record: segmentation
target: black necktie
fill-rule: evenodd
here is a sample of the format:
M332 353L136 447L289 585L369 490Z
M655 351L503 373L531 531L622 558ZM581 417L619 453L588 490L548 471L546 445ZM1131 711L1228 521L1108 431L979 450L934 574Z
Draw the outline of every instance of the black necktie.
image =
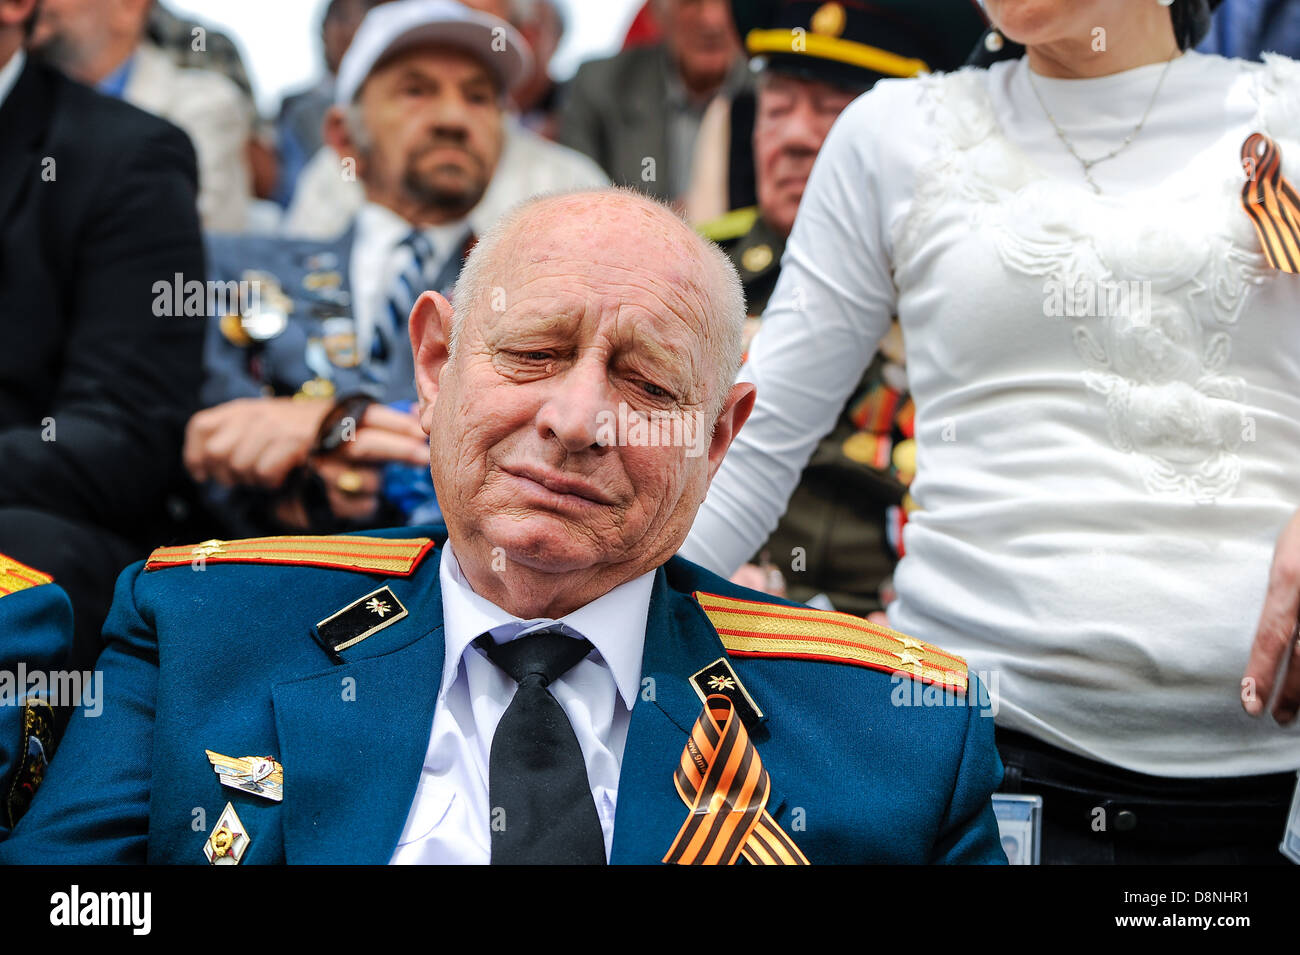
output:
M590 788L580 744L564 710L546 688L584 658L593 649L591 643L551 630L543 630L500 645L486 635L478 641L491 660L520 685L497 726L491 745L489 765L489 794L491 806L491 864L607 864L603 835Z

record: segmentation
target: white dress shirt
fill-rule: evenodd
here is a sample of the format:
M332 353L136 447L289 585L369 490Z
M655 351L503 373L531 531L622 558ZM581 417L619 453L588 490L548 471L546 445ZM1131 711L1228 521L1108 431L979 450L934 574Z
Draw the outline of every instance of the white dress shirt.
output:
M1278 535L1300 502L1300 279L1268 269L1242 201L1241 144L1256 130L1278 141L1287 178L1300 183L1300 63L1267 54L1262 65L1188 52L1172 63L1146 122L1130 146L1092 171L1103 194L1094 194L1052 127L1033 86L1084 157L1103 155L1130 136L1166 69L1163 62L1091 80L1032 76L1024 59L942 76L880 82L841 114L817 158L766 314L740 378L757 384L758 403L715 477L683 553L716 571L730 572L768 537L819 438L831 427L894 315L902 325L916 413L917 475L889 619L895 627L966 657L972 670L995 676L999 723L1075 753L1145 773L1182 777L1282 772L1300 767L1300 722L1286 728L1245 714L1238 698ZM1128 308L1110 308L1105 284L1137 294ZM1061 287L1086 293L1062 308Z
M440 571L445 643L444 669L430 739L417 793L390 864L487 864L490 860L489 756L496 727L514 695L518 685L471 643L487 632L502 643L558 622L590 640L596 650L548 687L569 718L581 747L608 857L612 844L619 777L631 711L639 692L642 655L653 579L653 571L626 583L559 620L520 620L473 592L448 544L442 552Z
M349 266L354 319L359 353L368 356L377 318L387 306L387 300L395 284L398 274L410 265L412 252L400 245L414 227L388 207L367 201L356 214L354 238ZM451 255L459 254L461 241L469 225L463 220L452 224L427 227L422 231L434 249L434 261L426 265L426 275L437 275Z
M25 54L20 47L0 69L0 106L3 105L21 73L25 63Z

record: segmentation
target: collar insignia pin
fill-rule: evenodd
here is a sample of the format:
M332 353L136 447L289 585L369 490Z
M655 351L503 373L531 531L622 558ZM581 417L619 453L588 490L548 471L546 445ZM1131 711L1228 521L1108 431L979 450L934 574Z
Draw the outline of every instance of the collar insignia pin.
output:
M408 612L389 587L384 586L361 597L318 623L313 632L314 637L335 663L342 663L341 652L407 616Z
M690 679L692 686L702 702L706 702L709 695L718 694L725 696L730 700L746 726L751 729L760 724L765 718L762 711L743 685L726 657L720 658L697 672Z

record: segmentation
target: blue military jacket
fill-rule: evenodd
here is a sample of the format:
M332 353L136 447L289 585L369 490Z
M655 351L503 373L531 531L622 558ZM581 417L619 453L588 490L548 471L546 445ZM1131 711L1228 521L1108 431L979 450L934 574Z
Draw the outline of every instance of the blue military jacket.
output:
M54 723L47 692L66 661L72 641L72 608L66 593L46 575L0 554L0 801L0 839L6 838L14 821L21 818L42 781L49 758L54 752Z
M384 356L362 353L355 320L350 264L356 232L355 225L333 240L321 240L260 236L209 236L207 252L209 276L224 292L208 322L204 352L205 379L200 395L204 407L239 398L294 395L304 389L317 398L364 392L383 403L415 399L410 350L405 338L389 345ZM448 296L459 273L462 257L454 254L429 286Z
M122 573L105 633L109 645L99 661L107 696L98 718L75 716L35 804L0 852L0 861L25 863L206 863L203 846L228 801L252 838L242 863L386 863L392 855L414 800L431 729L444 660L438 551L429 552L407 575L284 564L218 563L219 541L195 549L195 560L151 570L138 563ZM965 705L899 705L899 675L827 660L734 657L731 664L766 719L750 733L773 784L767 808L812 863L1003 862L990 796L1002 776L987 710ZM643 656L643 691L632 712L619 786L612 855L614 863L660 863L688 814L672 778L702 704L689 678L727 652L695 595L696 591L767 601L678 557L656 571ZM320 642L318 622L385 585L408 614L332 657ZM273 756L284 767L281 803L222 786L204 750L232 757ZM387 540L427 533L440 542L446 530L436 527L371 532Z

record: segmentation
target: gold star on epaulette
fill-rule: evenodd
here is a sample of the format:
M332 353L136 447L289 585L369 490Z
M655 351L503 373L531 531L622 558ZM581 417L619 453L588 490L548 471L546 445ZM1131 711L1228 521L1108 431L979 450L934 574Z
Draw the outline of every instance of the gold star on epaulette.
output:
M921 656L909 650L904 650L897 654L900 662L899 665L903 668L913 665L916 669L912 672L920 673L923 663Z
M755 601L697 592L696 599L716 630L725 649L738 656L814 660L846 663L890 673L901 672L922 681L965 691L969 682L965 659L897 631L845 613Z

